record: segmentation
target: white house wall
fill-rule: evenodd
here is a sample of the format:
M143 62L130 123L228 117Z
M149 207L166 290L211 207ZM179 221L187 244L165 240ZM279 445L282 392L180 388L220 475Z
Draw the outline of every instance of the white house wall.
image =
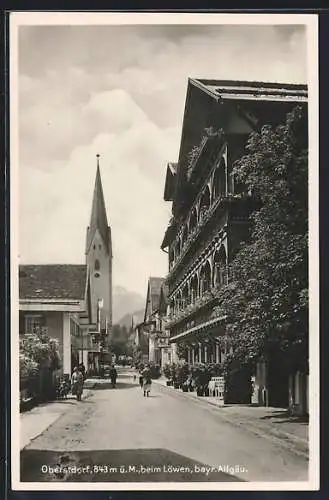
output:
M63 370L64 374L68 374L71 375L71 347L70 324L70 315L68 312L64 312L66 313L63 313Z

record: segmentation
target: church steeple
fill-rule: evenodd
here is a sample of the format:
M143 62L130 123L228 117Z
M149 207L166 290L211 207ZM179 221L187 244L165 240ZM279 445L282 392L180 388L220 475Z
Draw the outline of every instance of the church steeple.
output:
M99 163L99 159L100 155L97 153L97 165L96 174L93 197L90 224L88 228L87 236L86 253L89 251L90 247L95 235L96 231L98 230L102 238L108 252L111 253L111 249L110 232L107 219L104 197L101 178L100 171Z
M99 155L97 155L97 164L90 220L90 224L87 229L86 240L86 263L88 274L88 306L91 323L99 328L109 336L111 331L112 319L112 252L111 229L108 225L99 162ZM108 349L108 341L104 348Z

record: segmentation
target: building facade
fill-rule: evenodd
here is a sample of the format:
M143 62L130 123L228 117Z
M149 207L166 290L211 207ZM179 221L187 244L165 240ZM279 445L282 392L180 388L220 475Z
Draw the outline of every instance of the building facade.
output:
M72 369L78 362L80 354L75 342L82 334L79 322L80 315L85 309L86 266L82 265L21 265L19 271L19 335L35 333L42 328L51 337L58 341L59 351L62 362L61 372L65 374L71 374Z
M140 344L142 339L147 339L148 347L147 351L148 357L148 361L162 366L171 361L171 347L169 343L169 332L166 327L167 303L167 288L164 282L164 278L156 277L149 277L148 284L144 316L144 320L141 324L137 325L136 332L136 338Z
M176 354L190 363L223 363L231 347L225 329L225 317L220 311L217 295L219 289L229 281L229 265L241 242L247 238L249 233L249 216L255 205L252 196L235 180L232 164L243 155L245 145L251 132L258 130L265 124L276 125L284 121L287 113L298 103L307 103L307 88L301 85L286 85L250 82L236 82L189 79L186 100L178 162L168 164L165 183L164 200L172 203L172 216L163 240L162 249L168 252L169 268L167 278L169 311L167 328L170 332L170 341ZM238 380L231 385L239 388L231 396L232 402L250 403L250 380L240 374ZM259 369L258 378L255 383L259 382L262 370Z

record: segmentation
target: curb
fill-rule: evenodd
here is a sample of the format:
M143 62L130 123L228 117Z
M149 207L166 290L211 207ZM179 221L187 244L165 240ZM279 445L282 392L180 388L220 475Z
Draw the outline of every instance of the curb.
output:
M292 434L287 433L283 431L276 431L269 427L267 431L262 432L248 422L245 424L229 418L219 413L220 417L225 423L229 423L230 425L235 426L252 433L258 437L265 438L280 445L280 446L285 448L290 452L300 457L309 460L308 442L306 439L299 438ZM204 406L207 405L211 406L220 410L220 406L213 402L205 399L186 395L188 394L173 388L171 386L167 386L157 381L154 382L159 386L161 386L170 391L173 391L185 399L194 401ZM306 448L305 450L297 448L296 444L300 444L301 446Z

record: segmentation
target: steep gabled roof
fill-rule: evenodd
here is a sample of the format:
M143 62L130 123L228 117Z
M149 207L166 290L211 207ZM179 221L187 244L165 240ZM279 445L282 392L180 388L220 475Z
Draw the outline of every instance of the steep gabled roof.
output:
M167 164L167 169L165 183L164 196L164 200L167 201L172 201L175 190L175 185L177 170L177 163L173 163L171 162Z
M173 198L172 212L176 217L184 203L182 195L185 180L189 154L194 147L200 144L206 128L213 127L217 130L222 129L225 134L249 134L263 124L278 124L284 119L288 111L297 104L307 105L308 93L307 86L302 84L292 84L267 82L215 80L189 78L187 88L180 145L177 172L175 180L176 189ZM243 119L235 120L238 115Z
M168 302L168 293L169 291L166 282L163 282L161 286L159 301L159 309L162 313L166 313Z
M159 305L160 297L161 287L164 281L164 278L156 277L150 277L148 281L148 288L147 293L145 310L144 317L144 322L145 322L148 314L151 315L159 309Z
M150 291L152 304L152 311L154 311L158 308L161 289L161 287L164 281L164 278L154 277L150 277L149 280Z
M220 80L198 79L190 79L191 83L216 98L224 100L229 99L242 100L240 99L255 100L259 100L286 101L286 100L298 102L307 100L307 86L302 84L291 84L274 82L242 81Z
M168 247L168 246L172 240L173 236L174 234L175 236L176 226L176 225L173 219L169 222L169 223L166 229L160 248L163 250Z
M19 299L61 299L84 300L86 287L86 278L87 274L85 265L78 265L63 264L58 265L19 265Z
M87 253L95 235L96 231L98 230L104 242L108 251L111 251L111 246L110 235L106 212L104 197L100 173L99 165L97 162L97 168L94 189L90 222L87 232L86 251Z

